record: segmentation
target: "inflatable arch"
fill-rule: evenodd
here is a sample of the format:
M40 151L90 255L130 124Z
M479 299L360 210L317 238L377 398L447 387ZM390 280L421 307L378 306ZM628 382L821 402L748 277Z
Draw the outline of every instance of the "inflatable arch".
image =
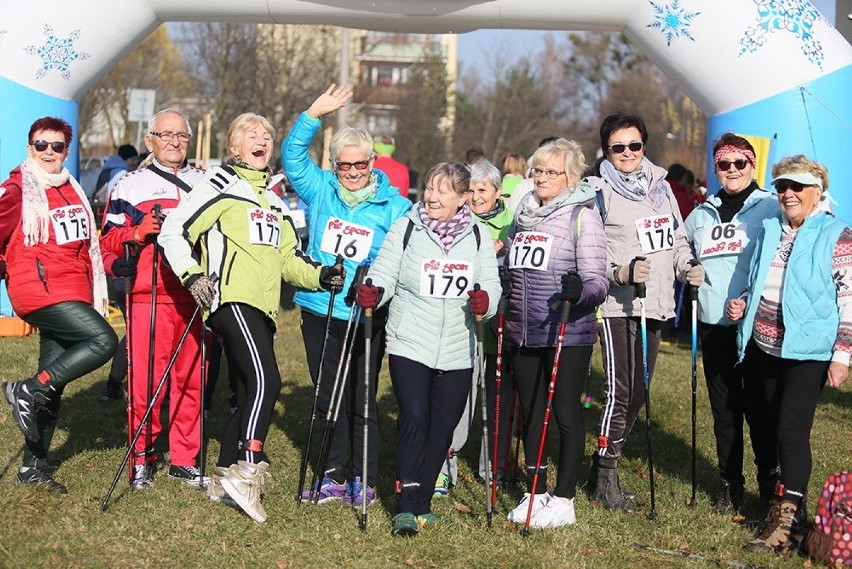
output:
M829 166L839 216L852 222L852 203L845 190L852 186L852 172L847 154L852 143L852 47L807 0L608 0L599 3L585 0L538 0L533 7L528 0L221 0L99 0L27 2L0 0L0 165L3 175L22 159L25 134L33 119L49 114L62 116L77 128L78 98L116 61L162 22L203 20L266 23L327 24L354 28L406 32L461 33L481 28L592 30L626 31L701 106L708 118L708 139L729 131L767 138L769 163L787 154L804 153ZM76 164L76 146L69 163Z

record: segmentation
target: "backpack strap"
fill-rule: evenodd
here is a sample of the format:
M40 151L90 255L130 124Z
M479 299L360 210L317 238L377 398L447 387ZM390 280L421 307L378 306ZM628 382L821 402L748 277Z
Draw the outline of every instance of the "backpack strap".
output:
M476 240L477 246L477 251L481 250L480 249L481 241L481 236L480 232L479 225L475 223L473 228L473 232Z
M409 241L414 227L414 223L409 217L407 226L403 238L402 247L403 253L407 247Z
M172 183L187 192L190 192L192 188L189 184L172 173L170 172L166 172L154 166L153 162L152 164L147 165L147 169L155 173L164 179Z

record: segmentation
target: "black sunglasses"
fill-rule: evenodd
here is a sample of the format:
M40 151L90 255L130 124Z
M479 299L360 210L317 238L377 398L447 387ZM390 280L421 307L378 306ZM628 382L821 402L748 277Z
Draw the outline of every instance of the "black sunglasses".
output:
M66 148L66 143L61 141L48 142L41 140L37 140L32 143L32 146L39 152L43 152L47 150L48 146L52 148L55 153L63 153Z
M784 194L787 190L791 190L796 193L803 191L806 186L802 184L790 181L791 182L784 182L782 181L775 185L776 190L779 195Z
M624 152L627 148L632 152L638 152L643 149L644 144L641 142L632 142L626 145L621 143L610 145L610 151L614 154L620 154Z
M725 160L719 160L716 164L719 171L728 171L731 165L734 165L736 169L740 171L744 170L749 163L746 159L738 159L733 161Z
M369 162L368 160L360 160L362 161L350 162L336 162L336 166L339 171L345 172L350 170L354 166L358 170L364 170L368 168Z

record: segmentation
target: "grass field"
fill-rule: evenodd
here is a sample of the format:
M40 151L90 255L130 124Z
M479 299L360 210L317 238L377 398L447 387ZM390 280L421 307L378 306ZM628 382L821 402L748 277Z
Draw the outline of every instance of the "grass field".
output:
M308 377L296 312L281 314L277 350L284 385L266 446L272 461L273 479L264 498L270 521L260 526L234 510L207 501L201 492L168 480L161 469L150 492L129 493L123 477L106 514L98 509L126 448L125 413L121 403L104 404L97 400L108 369L103 368L68 386L50 459L60 465L54 477L68 486L67 496L54 495L41 488L14 488L21 437L4 402L0 411L0 511L5 520L0 526L0 567L383 567L713 567L714 561L691 560L633 548L636 543L669 550L686 549L730 566L802 567L805 558L782 559L743 551L751 530L711 511L710 498L717 490L715 445L703 377L699 371L698 460L699 495L696 508L685 506L690 496L691 417L690 356L688 345L663 345L652 390L658 520L647 520L649 496L644 419L638 422L626 446L622 474L624 484L639 492L637 515L614 514L592 506L582 490L577 492L577 525L521 537L501 515L490 531L485 528L485 489L469 476L480 449L474 434L462 454L462 480L448 499L434 501L434 508L450 525L425 529L416 539L392 538L389 523L394 507L395 404L386 370L380 384L379 404L382 435L379 499L369 510L368 533L359 533L357 514L338 505L300 506L295 503L301 448L306 440L313 390ZM852 465L852 381L839 391L827 387L821 398L812 435L814 466L809 492L816 496L829 473ZM24 338L0 338L3 381L34 373L38 341L36 335ZM218 437L227 414L227 381L220 381L209 426L208 473L218 453ZM593 360L593 407L585 412L587 451L592 452L602 392L600 358L596 351ZM748 465L745 513L750 519L758 515L753 466ZM498 498L498 508L504 513L513 506L523 490L519 488ZM585 481L588 464L584 464L579 480Z

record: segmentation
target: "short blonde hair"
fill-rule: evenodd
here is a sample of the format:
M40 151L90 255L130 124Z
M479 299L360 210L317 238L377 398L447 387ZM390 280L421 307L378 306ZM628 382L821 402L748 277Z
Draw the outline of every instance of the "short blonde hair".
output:
M772 167L771 173L773 179L795 172L801 172L808 173L819 178L822 182L822 192L828 191L829 183L828 171L826 167L812 160L801 154L797 155L784 157Z
M526 172L527 168L527 163L525 157L518 153L509 153L504 158L502 162L502 171L504 175L519 175L523 176Z
M226 136L226 144L227 150L224 162L229 161L237 157L233 155L232 149L239 146L245 133L252 128L259 125L265 129L274 139L275 135L275 129L267 119L261 115L249 112L240 115L231 121Z
M533 166L538 166L555 159L563 163L567 179L571 184L575 183L579 180L586 168L584 155L581 147L577 142L563 138L559 138L538 148L533 155L531 161Z
M336 164L344 148L348 146L354 146L362 150L368 159L373 156L374 140L366 130L349 127L342 129L335 133L330 142L329 147L329 153L332 164Z

